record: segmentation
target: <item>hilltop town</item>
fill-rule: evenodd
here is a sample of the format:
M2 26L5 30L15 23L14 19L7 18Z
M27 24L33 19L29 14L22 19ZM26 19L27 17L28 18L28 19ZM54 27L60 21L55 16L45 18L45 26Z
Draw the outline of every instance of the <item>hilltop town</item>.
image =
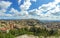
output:
M60 22L41 22L40 20L32 19L23 19L21 20L0 20L0 30L8 30L16 28L22 28L26 27L29 28L33 26L43 28L49 29L47 28L52 29L60 29Z
M60 22L43 22L39 20L35 19L24 19L20 20L0 20L0 35L2 33L4 35L5 33L10 34L14 36L18 36L26 34L38 36L49 36L56 35L60 35ZM9 34L9 36L10 36L10 35ZM7 35L7 37L8 37L8 36ZM3 36L2 36L2 37L3 37Z

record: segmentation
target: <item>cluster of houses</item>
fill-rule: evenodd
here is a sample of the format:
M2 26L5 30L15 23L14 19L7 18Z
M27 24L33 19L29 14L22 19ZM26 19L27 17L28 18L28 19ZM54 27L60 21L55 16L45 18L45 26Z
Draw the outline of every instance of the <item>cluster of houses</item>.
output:
M3 31L8 33L9 31L10 30L14 28L15 24L14 22L10 21L8 22L4 21L0 21L0 31Z
M9 30L16 28L20 28L24 27L22 28L26 27L30 28L32 25L36 25L36 27L44 28L44 27L48 29L48 30L52 28L53 29L58 28L56 29L60 29L60 22L56 23L58 22L54 23L56 22L50 23L49 23L41 24L43 23L39 24L41 23L36 23L36 20L35 22L25 21L8 21L0 20L0 30L3 31L7 32L8 34ZM15 24L15 22L16 22L16 23Z

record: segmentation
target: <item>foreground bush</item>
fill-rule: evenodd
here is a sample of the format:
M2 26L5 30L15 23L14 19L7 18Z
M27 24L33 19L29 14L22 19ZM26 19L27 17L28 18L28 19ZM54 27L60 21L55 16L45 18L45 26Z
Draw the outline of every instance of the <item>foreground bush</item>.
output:
M9 31L9 33L2 33L4 32L0 31L0 38L14 38L14 37L26 34L30 35L41 36L50 36L54 35L52 36L58 35L58 32L56 30L52 30L48 31L47 29L42 29L34 27L29 28L31 29L26 28L16 29L16 28Z
M0 33L0 38L14 38L14 36L12 34L8 33Z

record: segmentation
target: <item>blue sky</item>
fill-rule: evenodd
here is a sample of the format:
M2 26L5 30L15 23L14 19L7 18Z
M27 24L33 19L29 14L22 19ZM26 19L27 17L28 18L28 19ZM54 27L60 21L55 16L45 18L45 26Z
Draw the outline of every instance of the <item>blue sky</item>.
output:
M60 0L0 0L0 19L31 19L32 18L42 20L60 20Z
M36 2L35 2L31 0L30 2L32 3L32 4L29 9L30 10L37 8L43 4L46 4L53 1L54 0L36 0ZM18 0L5 0L3 1L8 1L12 2L12 4L9 9L13 8L12 7L18 10L20 10L19 6L22 5L24 2L24 0L21 0L21 1L20 5L18 5Z

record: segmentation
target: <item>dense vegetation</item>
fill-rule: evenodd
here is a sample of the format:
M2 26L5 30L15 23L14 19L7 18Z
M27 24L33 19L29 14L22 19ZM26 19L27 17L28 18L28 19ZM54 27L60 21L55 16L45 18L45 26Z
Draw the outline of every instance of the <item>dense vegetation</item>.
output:
M1 30L0 34L0 38L14 38L14 36L12 34L8 33L3 33Z
M9 33L7 33L0 31L0 38L14 38L14 37L26 34L30 35L41 36L50 36L54 35L52 36L58 35L58 32L55 30L51 30L49 31L45 29L35 28L37 27L32 27L29 29L25 28L17 29L10 30Z

